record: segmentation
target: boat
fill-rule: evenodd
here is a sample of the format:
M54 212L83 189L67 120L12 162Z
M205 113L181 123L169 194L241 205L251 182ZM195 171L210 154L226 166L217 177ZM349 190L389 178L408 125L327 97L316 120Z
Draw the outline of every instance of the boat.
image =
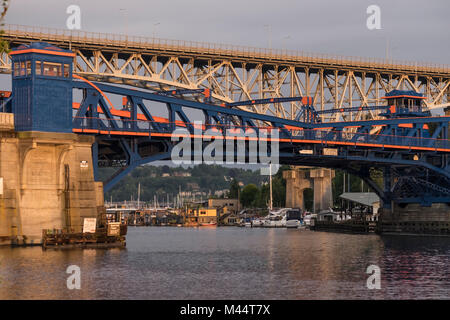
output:
M207 223L200 223L199 226L206 227L213 227L217 226L217 223L215 222L211 222Z
M253 220L252 221L252 226L255 227L260 227L264 226L265 218L257 218Z
M284 212L280 214L271 214L268 216L266 218L264 222L264 227L286 227L286 213Z
M300 209L291 209L286 212L286 227L289 228L297 228L301 226L302 224L302 217L301 219L302 213Z
M306 214L303 218L303 224L306 226L310 226L312 217L312 215L308 213L309 214Z

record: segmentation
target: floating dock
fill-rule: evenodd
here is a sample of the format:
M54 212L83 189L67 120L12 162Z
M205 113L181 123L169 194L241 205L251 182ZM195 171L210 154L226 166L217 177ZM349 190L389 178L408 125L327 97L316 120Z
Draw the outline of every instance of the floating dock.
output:
M120 230L111 230L111 228L100 228L94 233L68 233L61 230L43 230L42 240L42 245L43 249L60 249L83 248L124 248L126 245L126 241L125 236L127 232L127 225L120 225Z

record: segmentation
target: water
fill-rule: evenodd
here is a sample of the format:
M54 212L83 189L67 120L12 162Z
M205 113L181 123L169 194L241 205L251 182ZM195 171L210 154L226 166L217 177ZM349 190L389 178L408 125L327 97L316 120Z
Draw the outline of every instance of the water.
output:
M126 249L82 250L43 250L39 247L19 248L0 248L0 299L420 299L450 299L450 238L382 236L370 235L354 235L301 230L242 228L227 227L221 228L129 227ZM367 278L366 269L371 263L381 267L381 290L368 290L366 284ZM66 268L73 264L81 267L81 290L68 290L66 284L67 277Z

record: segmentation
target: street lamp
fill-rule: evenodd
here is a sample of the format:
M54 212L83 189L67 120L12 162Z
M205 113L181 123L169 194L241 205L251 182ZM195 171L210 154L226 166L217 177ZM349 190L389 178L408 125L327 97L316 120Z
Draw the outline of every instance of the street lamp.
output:
M156 22L158 23L154 23L153 26L153 38L156 38L156 28L159 24L160 26L160 22Z
M288 40L291 40L291 36L290 35L286 35L288 36L283 37L283 48L287 53L287 46Z
M125 34L128 38L128 19L127 10L126 8L123 8L119 9L119 10L124 13L125 25Z
M272 29L270 24L267 24L263 26L268 28L268 32L269 48L271 51L272 47Z

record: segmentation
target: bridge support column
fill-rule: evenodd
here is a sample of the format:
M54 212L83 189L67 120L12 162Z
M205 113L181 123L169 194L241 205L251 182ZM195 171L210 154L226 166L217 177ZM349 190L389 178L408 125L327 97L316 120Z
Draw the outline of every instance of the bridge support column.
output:
M42 229L57 229L72 232L82 232L83 218L96 218L103 207L103 194L102 183L94 182L91 147L94 141L93 137L64 133L26 132L19 132L0 130L0 176L3 181L3 189L0 195L0 244L40 244L42 239Z
M304 190L308 188L313 188L310 180L307 176L305 171L295 170L283 171L283 177L286 181L286 207L291 208L300 208L303 210L305 209L304 198L303 194Z
M314 192L314 211L318 212L321 210L325 210L333 206L332 187L332 179L334 176L334 171L329 169L323 169L299 170L299 168L283 172L283 177L286 181L286 207L306 209L305 208L303 193L306 188L313 188Z
M326 210L333 207L332 183L332 179L335 175L334 170L328 169L314 169L310 171L310 176L313 180L314 190L314 212L318 212L322 210Z

